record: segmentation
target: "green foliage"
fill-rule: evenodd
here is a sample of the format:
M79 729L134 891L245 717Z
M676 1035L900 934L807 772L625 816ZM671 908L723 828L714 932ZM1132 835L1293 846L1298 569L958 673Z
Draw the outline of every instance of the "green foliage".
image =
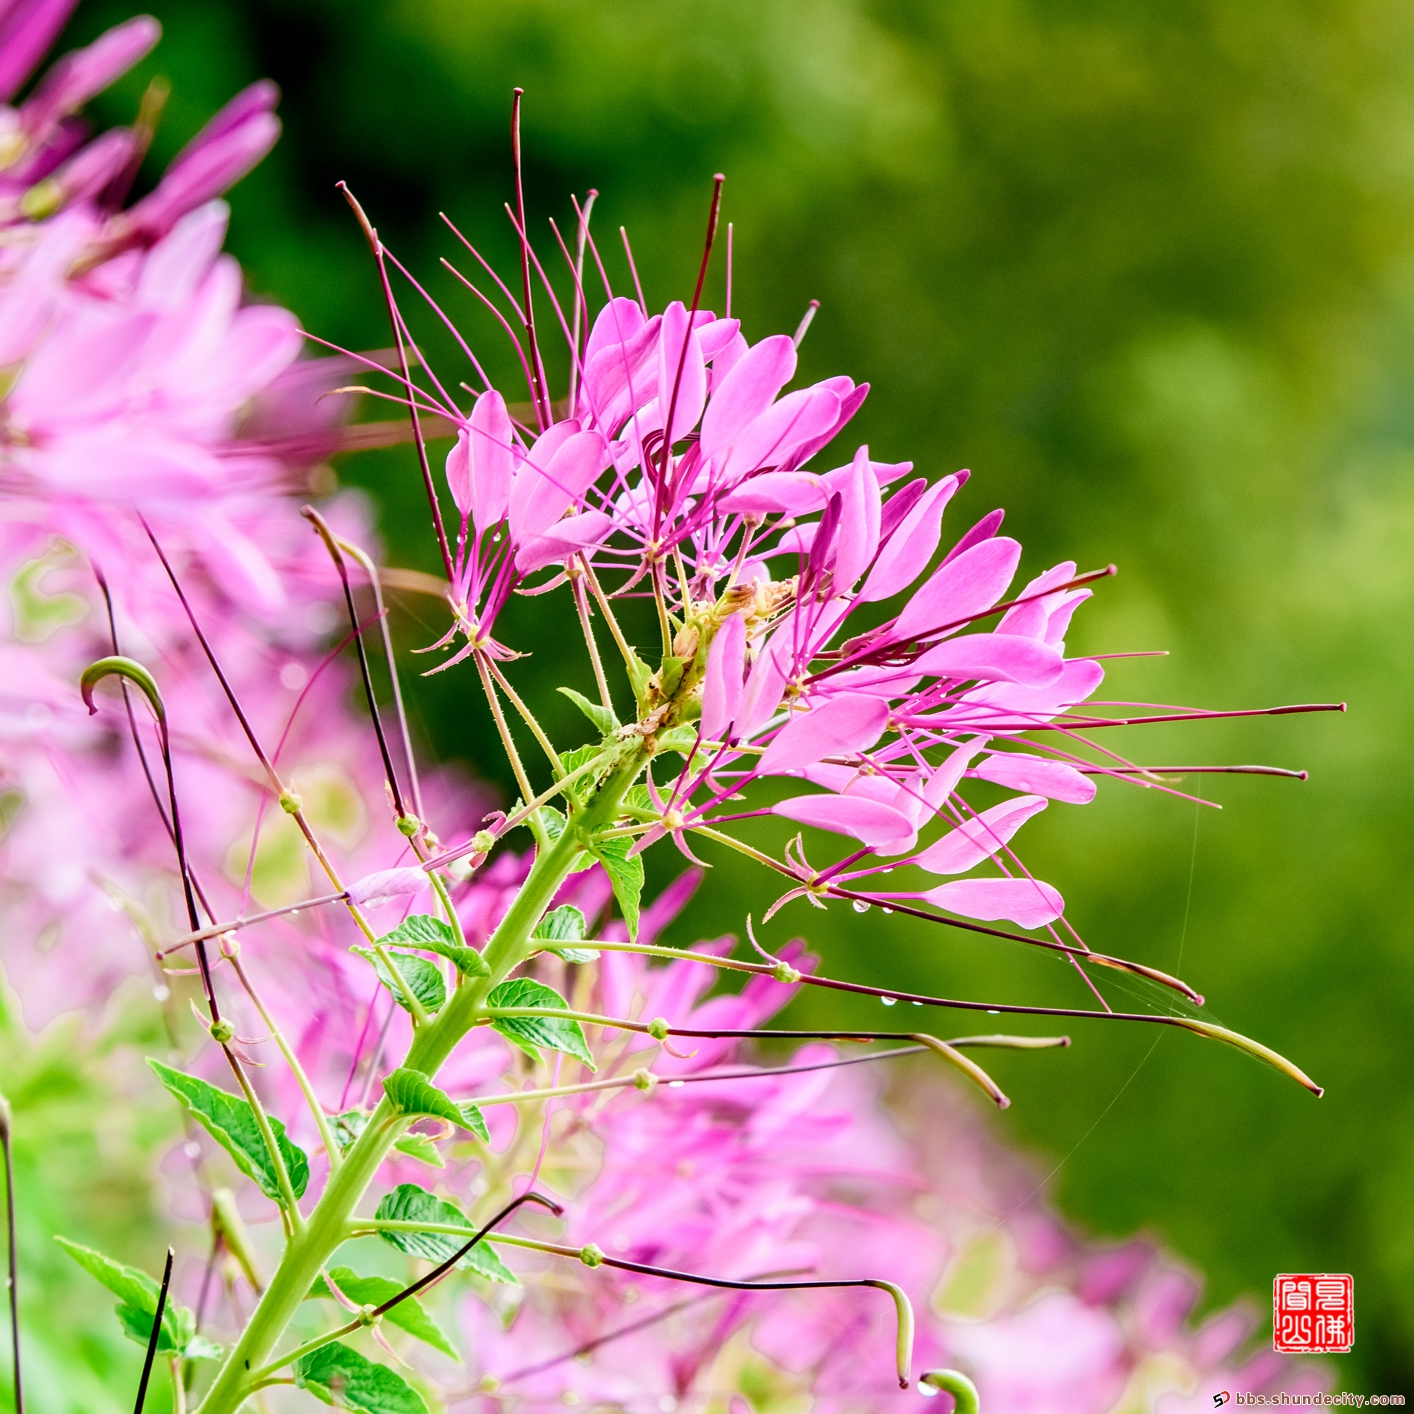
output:
M493 1013L492 1025L497 1031L533 1057L539 1060L539 1048L555 1050L579 1059L592 1071L595 1067L579 1022L567 1018L522 1016L506 1017L493 1015L496 1008L534 1008L569 1009L566 1001L550 987L530 978L512 978L494 987L487 999L487 1006Z
M555 909L545 915L535 929L532 938L552 943L547 949L568 962L581 964L595 961L599 956L598 950L566 946L583 938L586 928L586 922L581 911L570 904Z
M400 1067L387 1075L382 1082L385 1094L399 1114L440 1118L459 1126L466 1123L463 1113L445 1092L432 1083L423 1072Z
M601 737L607 737L620 728L621 724L612 708L593 702L582 694L572 688L561 686L557 690L570 700L584 714L600 733ZM575 768L568 763L568 758L564 758L566 771Z
M152 1058L147 1062L164 1085L230 1155L242 1172L255 1181L267 1198L282 1202L274 1163L251 1106L245 1098L225 1092L196 1077L184 1074ZM296 1199L303 1196L309 1180L308 1160L304 1152L285 1138L283 1122L271 1116L269 1122Z
M54 1239L75 1261L119 1298L116 1313L126 1335L145 1348L150 1342L160 1291L159 1283L139 1269L116 1262L93 1249L59 1236ZM189 1359L219 1358L220 1348L196 1333L195 1314L188 1308L178 1305L169 1299L164 1305L157 1350L159 1354L180 1355Z
M419 949L432 952L451 961L463 975L473 977L487 976L486 964L475 949L458 944L450 925L442 920L426 915L411 915L395 929L378 940L381 945L393 948L402 947Z
M375 1215L378 1220L424 1223L465 1228L468 1238L476 1231L457 1208L416 1185L402 1184L381 1199ZM450 1258L466 1241L445 1233L380 1230L378 1234L384 1241L407 1254L440 1264ZM514 1275L506 1268L488 1242L483 1240L466 1253L457 1265L484 1278L508 1285L518 1284Z
M407 1297L384 1313L381 1320L396 1326L454 1359L460 1359L458 1353L440 1326L415 1297ZM328 1268L328 1277L348 1299L361 1306L379 1306L405 1290L405 1284L382 1276L362 1276L345 1266ZM324 1278L320 1276L311 1289L308 1296L333 1298L334 1294Z
M609 877L631 940L636 939L644 879L644 865L641 855L630 855L634 840L628 836L609 839L598 839L591 844L591 851L604 867Z
M410 1011L409 996L415 997L429 1015L439 1011L446 999L446 988L441 974L435 965L426 959L410 953L389 953L397 974L396 978L380 956L371 948L356 946L351 950L366 958L373 966L380 982L388 988L397 1004Z
M425 1401L400 1375L389 1367L369 1360L357 1351L341 1342L332 1342L296 1360L291 1368L297 1386L308 1391L327 1404L355 1411L359 1414L428 1414Z

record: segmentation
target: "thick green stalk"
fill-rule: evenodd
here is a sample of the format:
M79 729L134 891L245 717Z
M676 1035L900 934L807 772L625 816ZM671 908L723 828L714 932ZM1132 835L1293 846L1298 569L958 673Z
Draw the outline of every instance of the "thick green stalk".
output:
M279 1266L243 1334L224 1363L200 1407L199 1414L233 1414L253 1391L251 1377L267 1364L281 1336L329 1257L346 1239L352 1214L408 1120L396 1114L385 1097L329 1182L318 1204L288 1243ZM482 953L490 975L457 988L435 1019L419 1027L403 1065L433 1077L461 1038L485 1016L485 1002L490 990L535 949L529 944L534 929L573 866L585 840L616 814L622 795L641 770L644 757L635 754L600 790L591 804L536 861L519 894Z

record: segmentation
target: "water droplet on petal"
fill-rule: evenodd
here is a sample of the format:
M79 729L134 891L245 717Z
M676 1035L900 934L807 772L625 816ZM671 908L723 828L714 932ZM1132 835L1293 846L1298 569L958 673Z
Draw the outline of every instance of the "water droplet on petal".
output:
M863 900L855 899L852 904L854 911L860 914L866 913L871 905Z
M883 1005L887 1007L891 1007L897 1005L897 999L892 997L885 996L880 999Z

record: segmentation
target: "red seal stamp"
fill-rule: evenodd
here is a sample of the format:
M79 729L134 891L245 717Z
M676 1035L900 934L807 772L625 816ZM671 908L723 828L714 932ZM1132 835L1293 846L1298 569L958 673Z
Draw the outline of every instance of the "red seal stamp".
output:
M1282 1353L1345 1353L1352 1349L1354 1336L1353 1281L1351 1274L1280 1274L1273 1281L1273 1350Z

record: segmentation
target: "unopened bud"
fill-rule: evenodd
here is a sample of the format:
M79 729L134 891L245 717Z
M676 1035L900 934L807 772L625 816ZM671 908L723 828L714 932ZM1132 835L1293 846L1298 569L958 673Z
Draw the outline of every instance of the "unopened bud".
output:
M288 814L294 815L299 813L302 809L302 798L295 792L287 788L280 793L279 800L280 807Z
M474 852L480 854L488 853L493 848L497 838L490 830L481 830L473 837L472 846Z
M377 1308L370 1304L365 1304L360 1308L359 1319L361 1324L365 1326L372 1326L379 1318L374 1314Z
M234 933L229 932L220 935L218 942L218 948L222 958L231 959L239 957L241 950L241 946Z
M591 1243L583 1247L579 1254L580 1261L587 1267L592 1269L602 1265L606 1254L595 1244Z
M778 982L789 985L793 985L800 982L802 975L800 971L784 962L779 962L773 970L771 975Z
M673 653L677 656L690 660L696 653L700 642L700 631L695 625L686 625L675 637L673 643Z
M633 1072L633 1081L636 1089L645 1093L653 1093L658 1083L658 1077L645 1068L639 1068Z
M670 1029L669 1022L665 1018L659 1017L651 1021L647 1027L647 1033L654 1039L661 1042L668 1037Z
M210 1026L209 1033L212 1039L223 1046L228 1044L234 1039L235 1029L230 1021L223 1019L215 1020Z
M405 813L397 818L396 825L398 830L406 837L411 838L415 836L421 828L421 821L413 815Z
M756 589L753 583L740 583L731 587L721 598L714 610L714 616L721 620L754 603L756 597Z

